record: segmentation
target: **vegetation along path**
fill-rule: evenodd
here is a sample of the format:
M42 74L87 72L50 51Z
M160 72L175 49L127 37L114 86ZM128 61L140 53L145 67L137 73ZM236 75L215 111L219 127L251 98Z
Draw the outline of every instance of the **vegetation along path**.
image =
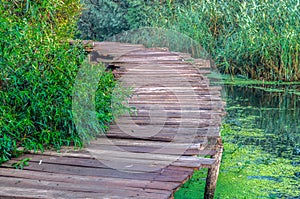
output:
M84 149L79 151L70 150L59 153L47 151L43 153L28 154L5 163L0 167L0 198L118 198L145 198L149 199L172 198L174 193L193 173L194 169L209 168L206 187L205 198L213 198L222 151L222 146L219 128L224 111L224 104L221 99L220 87L209 86L209 80L205 75L211 71L209 61L192 59L189 54L171 52L167 49L161 48L146 48L141 45L124 44L113 42L94 42L93 50L90 54L90 62L104 62L108 67L113 69L115 75L124 86L133 89L128 102L132 112L121 116L112 124L106 134L99 137ZM15 170L12 164L19 162L25 158L30 158L28 165L21 170Z

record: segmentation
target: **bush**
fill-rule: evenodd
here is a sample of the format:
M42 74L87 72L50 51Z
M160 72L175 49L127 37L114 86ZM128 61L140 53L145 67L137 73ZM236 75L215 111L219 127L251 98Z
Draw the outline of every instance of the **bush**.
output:
M101 41L105 40L110 37L123 31L129 30L135 28L146 25L146 20L152 10L150 9L153 4L153 1L141 0L124 0L120 1L106 0L82 0L84 4L84 8L81 16L78 22L78 28L80 32L78 37L82 39L91 39Z
M75 130L72 112L72 91L77 73L86 56L84 50L80 44L69 45L68 40L75 34L77 17L81 9L79 0L66 0L36 1L16 0L2 3L0 7L0 117L0 163L7 160L17 154L17 147L23 147L27 150L44 150L44 148L54 147L58 149L63 145L69 145L82 146L82 139ZM100 85L107 85L98 88L97 97L102 99L102 103L97 105L97 110L105 115L100 119L103 124L107 124L113 118L106 107L110 106L111 89L114 85L112 74L106 73L100 80Z

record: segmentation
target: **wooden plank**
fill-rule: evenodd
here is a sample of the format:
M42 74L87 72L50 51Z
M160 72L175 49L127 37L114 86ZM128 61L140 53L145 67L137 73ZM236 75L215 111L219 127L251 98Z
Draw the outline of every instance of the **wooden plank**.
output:
M176 91L176 96L182 97L180 96L191 96L195 97L205 95L213 95L220 96L220 92L219 91L215 91L206 89L205 90L201 90L197 91L197 92L195 96L194 93L183 91L177 92ZM175 93L173 93L169 91L159 91L151 92L147 91L149 92L135 92L134 95L149 95L151 96L156 95L160 96L164 94L168 95L172 94L174 95Z
M133 72L129 72L123 71L125 72L120 71L116 73L122 76L122 75L126 74L126 77L137 76L142 76L149 79L152 78L164 78L162 77L167 76L169 78L187 79L191 77L196 77L201 78L203 74L209 74L210 72L205 70L201 70L201 74L199 73L186 73L180 74L175 72L171 73L166 72L164 73L157 73L154 71L150 73L149 71L147 74L143 73Z
M72 183L56 182L47 181L41 180L35 180L19 178L10 178L0 177L1 186L8 187L19 187L33 189L33 188L49 190L65 191L70 192L93 193L97 193L99 197L107 197L117 195L122 195L126 198L127 197L131 197L154 198L152 199L161 198L167 198L170 196L170 192L168 191L156 189L157 190L151 189L127 188L122 190L117 187L112 187L104 183L97 185L88 185Z
M118 145L100 144L102 145L96 144L91 145L94 147L96 145L97 148L103 150L118 150L130 152L135 153L149 153L154 154L173 155L198 155L198 151L200 151L200 149L201 145L199 148L191 148L185 149L187 148L172 147L172 145L167 147L156 147L146 146L142 147L138 146L130 146ZM186 153L186 152L190 151L190 153Z
M170 142L183 143L187 143L187 144L191 143L202 144L201 146L207 142L211 138L215 138L220 137L220 133L218 132L210 132L200 133L194 132L190 133L186 133L183 135L179 134L165 133L161 132L157 132L154 134L147 134L142 130L136 129L132 129L134 130L132 131L144 133L140 135L136 135L131 132L127 129L126 130L120 131L112 131L106 134L107 137L113 139L117 138L120 139L136 139L150 141L154 141L167 142L166 145Z
M196 126L200 128L206 127L219 125L220 123L221 122L216 120L206 119L207 120L202 119L198 121L187 121L189 120L183 121L158 121L154 121L148 120L150 121L141 120L135 119L137 120L132 120L132 118L128 119L121 118L116 121L116 125L117 124L120 126L128 125L132 125L134 128L132 129L139 129L136 127L141 126L139 127L153 128L156 126L160 127L165 127L172 126L172 125L178 128L183 127L189 127L191 128ZM151 129L149 129L149 133L147 134L151 134ZM181 119L182 118L178 119L181 120Z
M108 145L106 144L113 145L111 144L118 146L137 146L143 147L147 146L152 147L162 147L166 145L166 144L170 144L173 148L183 148L196 149L200 148L200 143L196 144L190 143L170 143L155 141L150 141L131 139L113 139L101 138L101 137L96 140L91 141L91 144Z
M219 127L215 126L209 126L201 128L199 127L182 127L178 128L177 126L168 125L164 125L157 134L158 135L180 136L181 135L185 136L186 135L199 135L204 137L209 136L220 136ZM122 134L127 133L137 137L139 137L145 129L132 126L133 125L122 125L121 128L117 125L111 125L110 129L106 135L109 136L109 134ZM153 126L150 127L153 128ZM127 132L122 132L125 131Z
M173 86L171 87L170 85L166 86L162 85L163 86L156 86L148 87L136 88L136 90L141 91L156 91L177 90L184 90L188 89L192 91L192 90L207 91L220 90L223 88L219 87L208 87L210 86L206 84L202 87L181 87L178 85Z
M223 104L219 104L218 106L214 105L206 105L209 103L203 103L203 105L202 106L194 105L196 106L191 105L169 104L162 104L164 105L159 104L150 106L145 104L132 103L130 106L132 109L147 110L149 110L151 107L151 110L189 110L193 111L200 110L210 110L217 111L224 110L224 108Z
M152 119L159 120L163 120L178 119L182 118L187 119L194 119L198 117L198 118L205 119L209 119L218 118L218 119L222 116L221 112L217 113L214 112L210 113L209 112L205 113L198 113L196 112L189 115L184 114L179 112L171 112L165 111L162 113L157 110L156 111L144 110L137 110L136 113L132 113L129 115L123 115L122 118L127 117L133 118L131 119L134 120L138 118L147 121Z
M179 120L182 118L184 120L191 119L196 120L206 119L208 120L209 119L213 120L215 117L217 121L218 120L222 117L224 113L221 112L221 110L217 110L220 112L215 113L211 112L213 113L208 112L204 114L205 113L191 113L191 115L187 115L179 112L168 112L167 110L163 112L165 113L156 112L159 110L153 110L155 111L149 110L137 110L137 112L135 113L130 113L122 116L122 118L131 119L132 121L139 120L139 119L142 120L148 121L148 122L152 120L174 120L174 121Z
M83 192L85 193L79 192L65 191L49 190L45 189L29 188L13 186L8 186L4 184L0 183L0 197L3 199L41 199L39 198L48 199L54 199L52 198L61 199L83 199L81 198L91 199L99 197L99 193L91 193ZM117 196L114 196L109 198L113 199L122 199L125 197Z
M130 152L141 153L163 154L170 155L176 155L180 154L185 155L203 155L203 150L198 149L194 148L189 148L185 150L176 148L172 148L170 147L162 149L160 148L148 146L143 147L129 146L118 145L114 145L114 146L126 151ZM108 145L102 145L101 148L104 148L102 149L107 150L111 148L106 146ZM206 151L205 155L207 155L214 154L211 151Z
M139 73L143 75L146 73L151 73L155 72L168 73L185 74L190 74L199 73L199 69L188 68L182 69L176 68L176 70L174 69L160 67L156 66L151 68L152 67L143 68L139 67L131 68L126 68L126 72L137 73ZM170 67L172 67L171 65Z
M120 68L125 68L129 70L129 69L134 68L144 67L146 65L148 70L149 69L151 68L154 69L158 69L156 68L163 69L174 69L174 65L176 69L188 69L191 67L194 69L205 69L210 70L210 67L206 65L197 64L186 62L182 62L178 61L168 62L154 63L150 62L144 63L137 62L129 63L120 61L116 59L112 62L111 63L112 65L122 67Z
M107 183L114 186L119 187L125 187L146 188L150 189L171 190L176 189L179 183L170 182L168 183L156 181L142 180L137 180L133 179L129 181L125 179L120 178L116 178L100 177L102 178L91 176L86 177L84 176L64 174L48 173L45 176L45 172L37 171L32 171L28 170L26 171L4 168L0 169L0 176L7 177L17 177L27 179L40 180L44 180L56 182L62 182L84 184L88 185L91 184ZM70 164L68 158L56 157L56 162L59 162L61 164ZM34 156L32 161L37 161L42 160L47 161L48 156Z
M45 163L40 165L40 164L35 162L31 162L28 167L24 167L24 171L28 170L35 171L41 171L49 173L66 174L85 176L105 177L116 178L121 178L129 180L133 179L138 180L147 180L165 182L174 182L181 183L192 171L187 172L185 171L179 171L165 170L161 172L159 170L155 172L145 172L147 173L135 172L134 176L131 172L126 172L109 168L96 168L84 167L69 165L61 165L57 166L56 164L51 164ZM12 167L9 165L3 165L6 167Z
M224 113L224 111L219 110L215 111L205 110L168 110L146 110L140 109L142 110L133 110L128 114L133 115L131 116L142 114L140 115L153 113L153 115L160 115L162 114L167 116L172 117L172 116L177 117L177 115L188 116L189 114L193 115L197 114L198 115L204 115L204 116L208 114L211 115L220 115ZM126 114L125 116L127 116Z
M175 100L184 100L189 101L196 100L200 101L201 100L205 100L209 99L212 100L216 100L221 101L221 96L215 93L209 93L204 94L204 93L199 94L198 92L202 92L200 91L194 92L190 92L188 95L187 92L184 96L184 94L179 95L171 90L164 90L166 91L161 93L135 94L133 91L132 96L132 98L137 98L137 99L141 98L142 99L147 97L150 100L158 100L162 99ZM146 85L142 85L140 86L144 86ZM189 88L187 87L187 89L191 89Z
M131 151L130 153L126 152L124 154L121 150L117 150L115 154L113 150L114 149L108 148L107 152L107 154L109 154L112 156L106 161L116 161L117 164L123 164L130 167L129 171L130 170L134 167L138 166L140 164L147 164L142 166L146 170L148 166L149 171L152 171L153 167L157 166L155 165L159 165L161 166L157 168L162 168L166 166L166 165L170 165L182 167L187 167L195 169L198 169L202 167L210 167L215 161L214 159L197 157L193 156L184 156L180 154L177 155L181 157L179 157L178 160L175 160L176 157L170 158L170 159L166 156L171 156L164 154L162 157L160 153L141 153L141 151L137 152L135 152ZM100 147L101 149L100 154L102 154L106 150L102 147ZM161 156L161 157L155 159L155 156ZM105 160L105 158L104 157L101 161ZM125 171L128 168L124 168ZM93 152L97 153L96 151ZM110 153L108 153L109 150ZM102 156L105 157L105 155Z

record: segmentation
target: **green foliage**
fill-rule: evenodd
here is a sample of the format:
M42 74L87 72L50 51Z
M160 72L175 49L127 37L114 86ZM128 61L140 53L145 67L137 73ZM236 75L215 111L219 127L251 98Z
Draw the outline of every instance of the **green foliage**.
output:
M105 71L106 69L103 64L91 65L86 62L84 62L79 70L73 90L72 107L72 111L77 132L84 143L87 143L101 133L104 133L108 128L107 126L114 118L122 113L126 110L125 106L121 103L128 95L125 89L119 85L117 83L114 79L113 73Z
M84 50L78 42L73 45L68 44L68 39L73 37L76 29L76 21L81 9L79 0L58 0L42 1L16 0L14 1L2 1L0 8L0 110L0 163L7 160L18 153L17 149L21 146L25 150L43 150L52 146L58 149L63 145L74 145L78 147L82 146L82 139L76 131L72 113L72 91L79 68L86 57ZM102 114L99 118L104 126L114 118L106 107L110 107L111 90L115 85L112 74L106 72L99 80L99 88L97 94L97 110Z
M153 6L157 6L157 0L152 1L148 0L126 0L126 10L125 18L129 27L130 30L134 29L149 25L147 23L148 16L152 16L152 15L155 10L154 11Z
M121 1L105 0L81 0L85 5L81 16L78 23L78 27L80 31L78 36L83 39L92 39L101 41L121 32L142 26L146 24L146 20L153 10L151 9L152 1L142 0L125 0Z
M174 30L187 35L200 43L212 56L221 71L232 75L236 74L255 79L260 79L278 81L298 81L300 78L300 55L299 51L300 43L300 31L299 27L300 21L300 6L297 0L280 1L272 0L258 0L242 1L238 0L228 1L223 1L215 0L211 1L203 0L190 0L186 1L172 0L155 1L139 0L114 1L110 0L99 0L101 1L85 0L87 9L83 13L79 25L82 34L81 37L85 38L102 40L126 30L143 27L143 26L158 27ZM167 36L172 39L173 34Z
M80 37L86 39L104 40L106 38L120 32L124 29L128 29L126 21L124 17L124 13L125 11L122 4L107 0L83 0L85 7L78 23L78 27L80 31Z
M32 159L30 158L25 158L17 162L12 164L12 166L16 168L17 169L22 169L30 164L28 162Z
M4 134L2 136L1 134L0 141L0 152L1 150L0 157L0 164L5 161L9 160L9 159L11 156L12 151L14 151L16 146L16 144L8 135Z
M78 45L71 46L67 43L67 39L71 36L75 29L74 23L76 19L74 18L78 13L80 9L76 1L67 1L63 3L57 0L49 1L27 1L17 1L3 2L0 7L0 50L1 56L0 69L0 99L1 103L0 112L0 138L7 141L0 144L6 153L1 152L2 160L6 160L13 155L14 148L21 146L27 149L42 150L46 146L53 146L57 148L63 144L68 144L72 141L75 145L80 142L74 131L74 126L71 119L71 89L79 66L85 56L82 48ZM71 9L67 12L64 12L65 6Z
M267 0L259 1L261 0L242 1L238 0L230 1L208 1L204 0L198 1L190 0L183 3L178 3L173 1L169 1L164 5L156 8L156 14L148 17L150 26L157 26L177 30L188 35L199 42L207 50L211 53L219 68L224 72L230 73L232 75L239 74L256 79L294 81L299 80L300 68L299 61L300 55L299 51L300 31L299 27L300 19L299 3L294 0L283 1Z

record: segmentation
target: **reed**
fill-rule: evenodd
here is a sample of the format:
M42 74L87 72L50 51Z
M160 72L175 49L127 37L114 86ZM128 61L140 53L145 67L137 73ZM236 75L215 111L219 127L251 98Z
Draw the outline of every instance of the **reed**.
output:
M300 31L299 27L300 21L300 6L299 1L295 0L280 1L272 0L251 0L247 1L233 0L232 1L204 0L196 1L190 0L183 3L179 1L167 1L161 2L158 6L154 6L155 12L151 12L152 16L148 16L147 21L150 26L162 27L167 29L171 29L186 34L200 43L205 49L211 53L217 65L222 72L234 75L239 74L250 78L257 79L281 81L298 81L300 78L300 72L299 61Z

